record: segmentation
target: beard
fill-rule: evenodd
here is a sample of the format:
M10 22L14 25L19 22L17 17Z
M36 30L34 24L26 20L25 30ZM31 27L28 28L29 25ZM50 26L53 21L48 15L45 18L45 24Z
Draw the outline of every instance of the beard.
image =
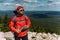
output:
M21 16L25 13L20 13L19 11L19 13L16 11L12 11L14 12L16 16Z
M24 14L18 13L17 12L17 16L22 16Z

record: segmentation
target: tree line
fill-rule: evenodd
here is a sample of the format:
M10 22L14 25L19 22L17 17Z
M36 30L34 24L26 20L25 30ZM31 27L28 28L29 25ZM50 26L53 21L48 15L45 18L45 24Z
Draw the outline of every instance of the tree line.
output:
M39 32L37 33L42 32L49 33L47 32L51 33L55 33L60 34L60 29L57 29L58 24L54 21L55 22L50 22L44 21L46 22L40 22L44 20L39 20L39 21L32 18L30 18L31 20L31 26L29 30L30 31L35 32ZM6 32L10 31L9 27L8 26L10 19L9 15L7 13L4 17L0 16L0 31Z

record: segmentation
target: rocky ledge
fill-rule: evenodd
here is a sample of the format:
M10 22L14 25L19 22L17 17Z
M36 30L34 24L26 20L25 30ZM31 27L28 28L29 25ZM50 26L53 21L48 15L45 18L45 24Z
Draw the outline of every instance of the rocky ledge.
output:
M31 40L60 40L60 35L58 35L54 33L53 34L47 33L42 33L32 32L28 32L28 39ZM0 40L14 40L14 36L12 32L10 30L9 32L5 32L4 34L4 32L0 32Z

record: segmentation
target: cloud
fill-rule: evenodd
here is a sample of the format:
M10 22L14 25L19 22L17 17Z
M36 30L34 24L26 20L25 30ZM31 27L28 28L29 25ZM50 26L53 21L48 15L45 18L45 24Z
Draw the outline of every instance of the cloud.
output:
M0 3L9 2L14 2L16 0L0 0Z
M25 0L23 1L30 2L37 2L37 0Z
M21 4L9 3L0 3L0 10L13 10L19 5Z
M3 1L5 0L0 0L0 8L1 6L0 10L4 9L5 10L13 10L19 5L25 6L24 7L24 9L27 10L60 10L60 0L7 0Z

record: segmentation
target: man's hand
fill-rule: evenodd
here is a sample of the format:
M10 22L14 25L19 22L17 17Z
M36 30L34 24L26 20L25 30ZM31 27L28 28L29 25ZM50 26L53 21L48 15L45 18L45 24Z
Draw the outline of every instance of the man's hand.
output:
M20 33L22 31L18 29L17 32L18 33Z
M25 25L19 30L22 30L26 29L26 25Z
M20 33L21 31L26 29L26 25L25 24L22 28L17 30L17 33Z
M27 27L27 25L25 25L20 29L21 31L26 29Z

